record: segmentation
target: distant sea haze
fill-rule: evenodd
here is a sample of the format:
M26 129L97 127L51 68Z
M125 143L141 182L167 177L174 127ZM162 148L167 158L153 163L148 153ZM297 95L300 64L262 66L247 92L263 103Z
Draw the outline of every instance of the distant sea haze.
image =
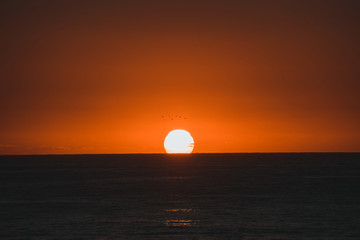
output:
M292 153L252 154L202 154L180 155L152 154L106 155L0 156L0 239L127 239L280 239L350 240L360 239L360 153Z

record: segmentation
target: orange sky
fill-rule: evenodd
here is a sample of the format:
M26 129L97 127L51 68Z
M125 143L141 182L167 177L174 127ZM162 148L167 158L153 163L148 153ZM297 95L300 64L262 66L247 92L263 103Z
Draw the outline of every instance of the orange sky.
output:
M163 143L166 134L173 129L187 129L195 139L195 152L241 152L360 151L360 14L360 4L356 1L163 1L129 0L123 1L2 1L0 9L1 50L0 63L0 154L97 153L143 153L164 152ZM187 118L170 120L167 115L181 115Z

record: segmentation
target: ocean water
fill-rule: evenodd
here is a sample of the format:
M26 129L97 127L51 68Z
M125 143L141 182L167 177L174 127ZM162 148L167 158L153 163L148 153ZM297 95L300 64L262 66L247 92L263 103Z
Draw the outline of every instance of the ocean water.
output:
M360 239L360 153L290 153L288 154L208 154L176 155L155 154L123 155L60 155L38 156L0 156L0 239L149 239L302 239Z

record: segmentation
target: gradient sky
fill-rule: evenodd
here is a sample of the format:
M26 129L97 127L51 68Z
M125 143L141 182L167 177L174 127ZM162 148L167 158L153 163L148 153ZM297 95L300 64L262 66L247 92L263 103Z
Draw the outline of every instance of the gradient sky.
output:
M287 1L253 1L167 0L159 1L139 0L117 1L25 1L0 1L0 154L97 153L139 153L164 152L163 143L166 134L172 129L187 129L195 139L195 152L249 152L360 151L360 1Z

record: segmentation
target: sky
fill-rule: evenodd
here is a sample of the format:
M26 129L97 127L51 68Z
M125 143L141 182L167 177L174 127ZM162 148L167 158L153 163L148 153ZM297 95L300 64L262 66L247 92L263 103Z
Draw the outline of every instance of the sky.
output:
M0 2L0 154L143 153L164 153L163 142L168 132L174 129L184 129L190 132L195 142L194 152L343 152L360 151L360 1L311 0L285 1L172 0L74 1L9 1Z

